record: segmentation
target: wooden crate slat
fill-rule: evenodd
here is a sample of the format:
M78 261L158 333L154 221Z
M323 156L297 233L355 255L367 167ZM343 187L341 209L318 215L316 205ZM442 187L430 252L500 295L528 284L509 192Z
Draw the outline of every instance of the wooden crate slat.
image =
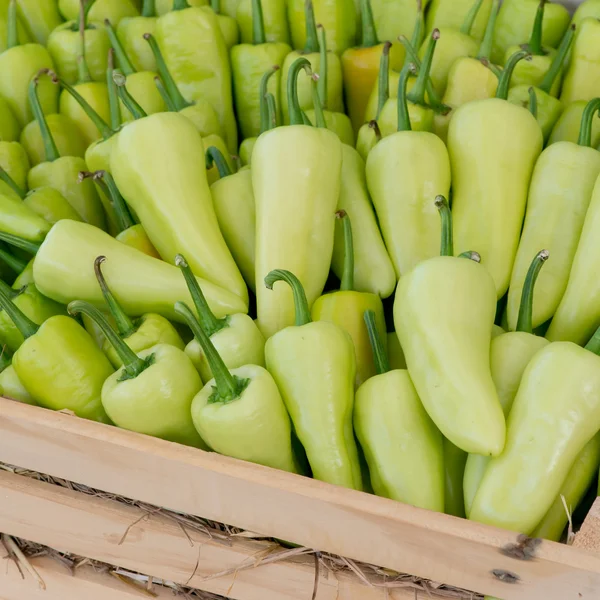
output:
M501 554L501 548L516 541L516 534L454 518L247 463L169 443L60 414L0 399L0 460L136 499L292 541L300 544L509 600L596 600L600 595L600 555L547 542L543 543L533 561L520 561ZM503 583L491 573L495 570L507 571L518 576L518 584Z

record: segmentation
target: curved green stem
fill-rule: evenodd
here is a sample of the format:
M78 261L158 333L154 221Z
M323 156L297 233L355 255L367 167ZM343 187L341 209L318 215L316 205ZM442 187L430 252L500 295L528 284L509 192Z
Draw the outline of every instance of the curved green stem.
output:
M0 280L0 287L4 292L11 300L18 296L20 292L10 287L6 282L1 279Z
M220 150L214 146L210 146L205 153L206 159L206 168L208 169L212 168L213 164L217 167L220 179L232 175L232 171Z
M460 29L461 33L467 35L471 35L471 31L475 20L483 3L483 0L475 0L474 4L471 7L467 13Z
M542 267L549 257L549 252L546 250L541 250L536 256L531 263L524 282L521 299L517 323L516 330L517 332L533 333L532 321L533 307L534 289L537 278Z
M79 93L74 87L59 78L54 80L66 91L71 95L94 124L104 140L110 139L115 132L102 118L93 108Z
M176 266L180 268L186 282L202 328L208 337L229 326L226 319L217 320L210 308L202 290L184 257L178 254L175 259Z
M18 186L18 185L7 172L0 166L0 180L7 184L21 199L24 199L27 193Z
M19 45L18 38L18 26L17 7L16 0L10 0L8 7L7 26L7 49L11 49Z
M302 119L302 124L312 127L314 125L304 111L301 111Z
M40 245L33 242L6 232L0 231L0 241L4 242L15 248L17 248L34 255L39 251Z
M440 256L453 256L454 252L453 245L453 238L452 215L447 199L443 195L438 195L435 199L435 205L440 214L441 220L441 243Z
M413 103L416 104L425 105L425 92L431 69L435 48L440 35L439 29L434 29L432 32L419 72L416 82L407 98Z
M175 312L183 317L186 323L203 350L215 381L214 391L209 399L209 403L227 403L240 398L243 392L250 382L248 379L242 379L232 374L227 367L208 336L200 325L190 309L184 302L177 302L175 305Z
M14 256L4 247L0 245L0 261L4 262L10 269L18 275L22 273L27 266L27 263Z
M290 125L297 125L304 124L304 121L299 103L297 85L297 80L300 70L303 69L308 76L312 76L312 71L310 63L307 59L302 57L297 59L291 66L288 72L287 87L287 97L288 101Z
M303 51L305 54L318 52L319 48L314 11L312 0L305 0L305 10L306 32L306 43Z
M123 374L118 381L122 381L135 378L154 363L154 355L152 354L144 359L140 358L119 336L113 329L104 315L98 309L87 302L81 301L73 301L67 306L68 313L74 316L81 313L91 319L98 327L111 345L115 350L123 364Z
M411 38L410 43L413 48L416 48L420 46L424 25L424 16L422 4L422 0L417 0L417 15L413 31ZM403 66L406 66L410 61L414 62L406 56Z
M354 250L352 226L350 218L345 210L336 211L336 218L342 220L344 245L344 263L340 291L354 291Z
M364 319L367 329L372 351L377 374L379 375L384 374L390 371L390 366L388 357L382 342L376 322L376 316L374 311L370 310L366 310L364 313Z
M277 65L274 65L262 75L259 86L259 101L260 121L261 125L260 130L261 133L271 128L269 121L268 109L266 101L266 96L268 92L268 84L271 76L281 68Z
M109 19L105 19L104 23L111 45L114 50L120 68L123 73L128 76L136 72L134 67L126 53Z
M512 75L517 64L522 60L527 58L531 59L531 54L526 51L522 50L514 53L507 62L504 69L501 74L499 80L496 94L496 98L507 100L508 92Z
M39 99L37 88L39 77L45 74L51 76L55 75L47 69L43 69L32 79L29 85L29 100L33 115L39 126L44 146L46 162L53 162L61 157L48 125L42 108Z
M113 79L114 67L114 49L111 47L108 52L108 58L106 78L107 80L108 95L110 115L110 126L113 131L117 130L120 126L120 110L117 89Z
M155 0L144 0L143 3L141 15L143 17L156 17L156 9L155 4L156 4Z
M213 11L218 15L221 13L221 1L219 0L210 0L210 5Z
M327 128L326 122L320 97L319 98L318 88L319 74L313 73L311 77L311 92L315 117L316 126L319 128Z
M323 109L327 109L328 105L328 60L327 39L326 32L323 26L320 23L317 27L318 33L319 45L320 63L319 68L318 91Z
M368 122L368 127L373 130L377 142L381 141L382 137L382 136L377 120L372 120Z
M479 253L475 251L466 251L458 255L458 258L463 258L471 260L477 263L481 263L481 257Z
M312 321L309 307L304 288L301 282L294 274L286 270L278 269L270 272L264 279L265 285L268 289L272 290L275 283L281 281L285 282L291 287L293 295L295 308L295 326L301 326L309 323Z
M121 338L125 339L135 333L136 328L132 320L126 315L121 306L112 293L106 282L102 272L101 266L106 260L106 256L100 256L95 259L94 266L94 271L103 296L111 314L114 318L116 323L118 332Z
M39 326L26 316L12 301L12 294L10 294L5 290L3 286L0 286L0 309L2 309L10 319L25 339L29 338L37 333Z
M184 98L176 84L168 68L161 51L153 35L147 32L143 37L149 44L154 56L157 66L158 73L164 84L168 93L178 110L179 111L193 105Z
M554 84L556 79L561 72L574 40L575 35L576 25L572 24L568 29L562 39L556 54L552 62L539 87L540 89L549 94Z
M545 5L548 0L540 0L533 26L531 36L527 45L528 51L533 55L541 55L545 54L542 45L542 30Z
M167 112L178 112L177 107L168 93L162 81L159 76L154 76L154 82L156 87L167 108Z
M267 106L268 121L268 125L264 131L261 128L261 134L265 131L276 128L278 126L277 117L277 108L274 95L271 93L267 93L264 100Z
M189 3L185 0L173 0L173 4L172 11L176 11L185 9L190 7Z
M591 147L592 130L594 117L600 109L600 98L596 98L587 103L582 115L578 140L578 145L586 147Z
M533 86L528 89L529 97L528 109L531 114L537 119L538 115L538 104L537 95L534 87Z
M78 73L78 82L82 83L91 81L91 76L87 64L85 46L85 34L87 18L86 4L84 0L80 0L80 5L79 20L78 24L79 28L79 46L77 59Z
M380 60L378 79L378 102L376 115L376 119L379 119L384 106L389 98L389 54L392 44L388 41L383 44L382 52Z
M408 108L407 95L406 93L408 80L414 67L413 63L409 63L408 65L404 66L400 74L398 86L397 106L398 116L398 122L397 131L410 131L412 130Z
M483 39L478 51L477 58L489 61L493 45L495 25L499 10L499 0L493 0L492 7L485 31Z
M362 25L362 39L361 41L362 47L372 47L378 45L378 40L370 0L361 0L360 6Z
M253 45L257 45L266 43L266 39L264 21L262 4L261 0L251 0L252 14Z
M110 173L106 171L100 170L92 174L93 180L97 183L105 186L105 194L111 201L116 217L118 229L122 232L136 225L136 224L126 203L118 188L114 179Z
M146 112L143 109L129 93L126 87L126 77L117 68L113 73L113 79L117 87L118 94L121 101L122 101L126 108L133 116L136 121L147 116Z

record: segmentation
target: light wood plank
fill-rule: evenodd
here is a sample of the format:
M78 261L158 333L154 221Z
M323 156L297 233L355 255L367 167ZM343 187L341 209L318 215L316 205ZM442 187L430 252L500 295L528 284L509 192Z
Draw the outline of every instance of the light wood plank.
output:
M590 551L600 553L600 497L596 499L580 530L576 535L573 544L574 547L581 548Z
M292 475L52 412L0 399L0 460L176 510L201 516L300 544L509 600L596 600L600 595L600 555L548 542L541 544L534 561L519 561L501 554L501 548L516 541L515 534ZM492 574L493 570L505 570L518 576L519 584L503 583Z

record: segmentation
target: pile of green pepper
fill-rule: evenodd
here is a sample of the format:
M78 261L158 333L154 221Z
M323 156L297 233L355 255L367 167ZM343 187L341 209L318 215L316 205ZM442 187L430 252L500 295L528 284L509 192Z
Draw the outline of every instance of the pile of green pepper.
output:
M561 4L536 0L309 0L0 0L0 393L13 399L93 420L522 533L560 540L570 515L597 478L600 453L600 1L586 0L572 17Z

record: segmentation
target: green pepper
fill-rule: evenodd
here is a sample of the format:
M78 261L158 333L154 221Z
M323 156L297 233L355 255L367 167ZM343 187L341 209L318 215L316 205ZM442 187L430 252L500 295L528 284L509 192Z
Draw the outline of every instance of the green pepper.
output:
M288 101L290 108L290 125L267 131L259 137L254 148L252 160L252 180L256 206L256 277L257 311L259 327L267 339L294 321L294 306L290 290L278 285L274 291L268 291L262 284L265 276L272 270L280 267L293 271L305 287L310 307L321 294L328 276L333 249L335 220L334 215L339 198L342 157L342 144L334 133L322 128L314 128L304 125L298 100L296 80L302 68L310 73L310 62L300 57L290 69L288 79ZM298 252L299 247L305 248L302 253Z
M344 264L340 290L335 292L326 294L318 298L313 305L311 312L313 321L328 321L336 324L342 329L348 332L353 341L356 358L356 388L360 386L368 379L377 373L373 352L364 318L365 311L372 312L376 321L381 339L380 343L385 352L387 340L384 336L386 332L384 312L381 299L378 295L368 292L361 292L356 290L354 284L355 257L352 228L349 215L343 210L336 213L337 218L343 222Z
M578 27L584 19L589 18L600 18L600 0L585 0L579 4L573 16L572 22Z
M9 18L16 14L17 38L19 44L27 44L32 42L32 39L18 14L18 4L16 7L17 10L12 14L9 9L11 0L0 0L0 52L4 52L8 47L9 35L8 36L9 26L8 28Z
M470 515L473 520L530 535L543 518L554 502L573 464L586 445L600 429L600 358L596 355L600 350L600 332L597 332L585 349L570 342L554 342L537 352L526 368L509 417L506 448L502 454L490 462L474 500Z
M19 290L30 283L34 283L33 276L33 267L34 259L32 259L27 263L25 263L24 267L16 271L18 274L11 287L15 290ZM1 259L4 260L4 254Z
M153 53L144 40L144 34L153 34L156 27L157 18L155 8L155 0L144 0L141 16L128 17L123 19L118 23L117 30L117 35L123 47L126 54L130 59L133 66L136 71L146 71L155 72L157 68Z
M17 0L17 6L18 14L31 38L41 45L47 45L47 41L51 32L62 24L63 20L59 12L56 0Z
M292 50L287 43L275 42L268 42L265 33L265 24L263 20L263 10L261 0L252 0L252 8L253 36L252 43L245 43L233 47L231 51L231 64L234 95L238 124L243 138L255 137L260 133L261 123L260 105L258 95L262 77L265 71L275 65L282 65L285 58ZM268 91L274 94L278 112L281 104L279 100L280 74L278 69L269 80Z
M197 168L204 163L205 153L201 139L192 123L186 117L173 113L159 113L133 122L119 133L111 155L111 170L118 188L138 216L152 243L165 260L172 261L179 252L184 251L194 272L233 292L247 305L248 299L247 288L220 232L212 203L205 170ZM171 198L167 212L163 211L165 194ZM176 162L165 162L164 157L170 155L179 157Z
M213 146L206 151L207 165L214 163L219 172L220 178L211 185L211 192L215 213L223 236L248 286L255 292L255 237L256 219L254 195L252 185L252 175L249 169L233 174L230 169L221 152Z
M46 161L37 165L30 170L28 176L28 185L30 189L47 186L58 190L85 221L101 228L106 224L102 204L91 182L78 182L79 171L86 170L85 161L79 157L65 156L61 157L57 149L47 124L44 113L39 103L37 91L38 77L34 77L30 85L30 97L32 106L43 137L46 155Z
M102 389L101 400L106 413L117 426L132 431L203 449L207 448L193 426L190 410L192 400L201 387L202 383L191 362L181 349L169 344L161 343L136 353L120 338L100 311L86 302L72 301L67 308L72 315L84 314L96 323L120 359L122 366L114 373L108 375Z
M211 448L221 454L294 473L301 472L292 447L292 431L290 419L273 377L262 366L249 364L230 370L213 344L208 334L194 317L189 308L179 301L174 308L185 320L191 329L206 358L209 371L216 374L193 399L191 410L192 418L197 431Z
M494 37L494 45L491 57L492 61L499 64L502 60L508 48L522 43L532 30L539 6L539 0L504 0L499 14ZM554 48L558 45L570 22L571 18L567 9L561 4L548 2L544 12L541 41L547 47Z
M221 12L221 0L211 0L210 7L217 17L218 24L227 49L229 51L236 45L240 43L240 30L237 19Z
M377 374L360 386L356 393L354 412L354 429L368 463L372 486L377 495L422 508L444 512L444 461L442 437L425 410L406 370L391 370L375 313L371 311L365 311L364 316Z
M460 29L473 6L473 0L432 0L429 5L427 12L426 23L426 31L430 32L435 28L441 29L442 31L446 28ZM482 5L475 18L472 26L470 35L479 42L483 39L486 26L492 7L493 0L484 0Z
M227 368L232 369L242 367L249 364L261 366L265 365L264 350L265 340L252 318L245 314L233 314L220 319L216 318L208 305L205 298L184 257L177 255L176 264L182 271L199 318L201 328L218 352ZM210 358L206 353L204 348L197 337L187 344L185 351L199 373L203 381L208 382L214 377Z
M425 408L444 436L463 451L495 456L502 452L505 440L505 421L491 375L489 363L489 351L492 327L496 310L496 296L494 282L488 271L475 261L453 256L452 231L452 219L446 198L438 196L434 203L442 216L442 235L441 256L425 260L400 279L394 302L394 323L412 380Z
M17 142L8 142L0 141L0 193L9 196L16 198L23 198L23 192L27 190L27 175L30 168L30 164L26 153L23 147Z
M417 1L413 0L398 0L391 2L388 0L371 0L371 4L374 17L377 36L380 40L386 40L393 41L397 39L400 34L409 39L412 37L415 31L415 24L421 12L427 7L428 0ZM420 45L423 32L422 30L415 42L415 48Z
M17 120L22 128L34 118L28 99L28 93L30 81L42 69L53 69L54 65L51 57L45 47L39 44L30 44L18 45L17 36L17 23L16 0L9 0L7 49L0 54L0 71L3 75L0 79L0 96L4 97ZM43 111L49 114L58 112L58 89L49 81L43 81L40 86L39 95Z
M507 307L509 327L513 331L517 322L520 297L531 257L540 247L548 248L553 258L540 276L536 289L533 319L533 328L538 327L553 317L559 305L567 287L575 255L595 183L600 173L600 152L591 146L591 128L593 119L600 108L600 98L588 103L581 121L581 131L578 143L562 142L551 145L542 152L535 166L530 185L525 220L511 278Z
M0 287L0 305L24 337L24 341L13 356L13 366L17 376L33 399L41 406L55 410L70 410L80 417L106 423L110 423L100 401L101 389L106 379L113 371L110 363L88 334L75 320L63 315L53 316L38 326L13 304L9 296Z
M527 55L524 50L514 54L502 73L495 98L475 101L459 107L451 121L448 134L448 148L452 169L454 233L458 254L476 247L482 258L482 263L490 272L495 281L498 300L507 292L521 232L532 171L543 146L542 132L535 118L525 108L511 104L506 100L512 68L516 63Z
M579 454L560 489L558 496L542 520L533 532L532 537L559 542L572 513L582 500L597 474L600 461L600 434L596 434Z
M21 128L17 120L8 103L4 98L0 97L0 141L18 141L21 130Z
M60 220L65 219L69 219L82 222L82 218L59 191L48 186L44 186L30 191L23 200L23 204L27 206L50 224L54 224Z
M379 142L369 153L366 165L366 179L383 235L398 278L405 275L421 262L439 254L439 217L431 199L432 195L448 195L450 187L450 162L446 148L439 138L432 133L412 130L405 90L409 75L409 67L405 67L401 73L397 103L398 109L398 131Z
M155 0L156 6L156 13L159 17L164 15L173 10L174 4L174 0ZM209 0L188 0L188 4L192 7L201 7L209 5ZM235 16L235 12L234 14L229 16Z
M572 51L570 63L565 75L560 99L566 106L578 100L588 101L600 95L600 86L598 82L600 75L600 62L597 58L597 53L600 48L599 38L600 34L600 20L588 18L581 23Z
M491 373L505 417L508 418L524 372L534 355L549 343L547 339L533 334L532 319L534 304L534 290L541 269L549 257L548 250L539 251L529 266L522 292L516 329L495 337L491 342L490 357ZM466 516L470 515L472 504L490 461L490 457L472 454L468 458L464 478L464 495Z
M578 141L583 113L588 103L584 99L573 103L565 107L561 115L557 121L553 129L547 144L550 145L564 141L575 143ZM600 143L600 119L597 118L592 121L591 146L596 148Z
M12 365L12 359L11 354L5 347L0 350L0 396L13 399L26 404L37 405L35 401L27 391L18 377Z
M466 463L468 454L456 446L446 438L443 438L444 480L444 513L461 518L465 518L465 509L463 487L463 481Z
M232 153L237 151L237 128L233 110L231 75L230 65L226 47L218 26L217 17L212 10L201 8L189 8L186 0L174 0L174 11L168 13L158 19L155 36L172 76L187 101L194 102L207 99L217 113L227 146Z
M131 0L92 0L88 7L89 17L91 21L103 22L105 18L110 20L116 24L122 19L128 17L133 17L139 14L134 2ZM76 20L79 13L81 0L58 0L58 4L60 12L66 20Z
M286 92L289 73L292 66L300 57L309 61L312 71L321 74L321 57L312 0L305 1L306 43L301 51L297 50L288 54L285 59L281 71L281 87L280 98L283 121L286 125L290 123L290 109ZM335 112L344 112L343 93L343 81L341 63L338 55L332 52L327 52L327 74L326 81L327 89L328 109ZM310 79L304 78L297 83L299 105L301 110L307 110L313 107L312 87Z
M286 2L283 0L262 0L261 4L264 24L264 38L267 43L280 43L290 45L290 32L286 12ZM255 5L254 0L240 0L237 4L235 16L237 22L239 26L240 40L242 44L255 44L254 35L256 21L254 17Z
M295 275L285 270L276 270L269 273L263 282L270 290L278 282L286 282L290 287L294 297L295 315L295 324L280 331L267 340L265 350L266 364L280 391L298 437L305 450L315 479L357 490L363 490L362 477L352 423L355 375L355 354L350 336L335 324L326 321L312 322L307 298L301 283Z
M178 270L172 265L149 256L116 240L101 230L85 223L63 220L55 224L37 253L34 264L34 277L38 288L43 294L60 303L67 304L75 299L82 299L100 307L104 307L104 301L93 270L94 261L98 255L106 255L108 266L105 271L111 282L112 291L119 300L125 312L131 316L139 316L146 313L157 313L172 320L178 319L172 307L177 300L187 300L190 296ZM199 282L216 317L221 318L227 315L246 311L246 305L236 295L200 278Z
M206 136L214 134L222 137L222 130L217 113L211 104L207 100L199 99L189 103L179 90L168 68L154 37L150 34L144 34L144 38L148 43L155 58L160 78L155 78L155 83L165 102L169 111L174 112L179 112L191 121L202 136Z
M15 306L37 325L40 325L50 318L57 315L66 314L63 306L43 296L37 289L33 283L31 283L17 291L10 288L7 284L0 280L0 288ZM15 352L24 343L24 337L10 316L6 311L1 311L0 316L0 345L5 345L10 351Z
M347 145L342 145L342 163L340 195L337 207L348 214L353 223L354 263L353 277L355 289L359 292L371 293L383 298L391 297L396 285L396 276L394 267L382 238L367 186L364 162L356 150ZM345 264L344 224L336 219L336 225L332 263L332 270L342 280Z
M50 231L51 225L18 198L18 199L8 196L0 194L0 232L17 236L32 242L42 242L46 234Z

